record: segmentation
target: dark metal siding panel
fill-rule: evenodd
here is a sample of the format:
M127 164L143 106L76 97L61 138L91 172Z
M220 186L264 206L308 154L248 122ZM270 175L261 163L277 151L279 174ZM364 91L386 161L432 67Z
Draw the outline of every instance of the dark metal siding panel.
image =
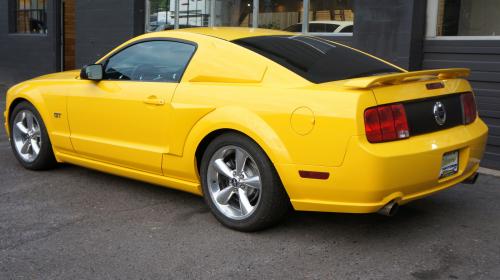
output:
M491 168L500 169L500 40L426 40L424 44L424 50L423 69L458 67L463 67L470 68L472 72L469 78L476 94L479 113L482 119L486 122L490 129L486 153L482 165Z
M80 67L86 64L93 63L117 46L138 35L144 33L144 23L145 19L144 10L144 0L110 0L106 1L98 0L76 0L76 66Z
M324 37L353 47L377 56L406 69L416 70L421 68L424 30L425 26L426 1L416 0L355 0L353 9L355 10L353 37L325 36Z

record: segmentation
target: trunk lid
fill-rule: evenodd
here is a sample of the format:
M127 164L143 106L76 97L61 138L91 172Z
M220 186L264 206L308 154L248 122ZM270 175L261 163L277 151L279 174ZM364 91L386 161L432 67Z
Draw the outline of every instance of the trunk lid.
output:
M366 77L347 80L342 84L345 88L370 89L372 90L379 105L384 104L400 102L410 100L425 99L448 94L471 91L470 87L467 81L459 78L465 78L470 74L470 70L463 68L453 68L449 69L442 69L418 71Z
M441 79L441 80L445 79L466 77L470 75L470 70L465 68L449 68L447 69L440 69L416 71L399 73L382 75L374 75L365 77L349 79L344 81L343 84L345 87L362 88L372 88L378 86L388 85L392 85L415 81L422 80Z
M345 82L343 86L361 89L371 89L375 98L377 105L397 103L402 103L405 109L411 136L442 130L463 124L463 116L461 100L461 94L472 91L470 84L464 79L460 79L469 75L469 69L444 69L420 71L369 77L354 79ZM444 108L445 112L445 119L444 123L437 123L435 112L436 106Z

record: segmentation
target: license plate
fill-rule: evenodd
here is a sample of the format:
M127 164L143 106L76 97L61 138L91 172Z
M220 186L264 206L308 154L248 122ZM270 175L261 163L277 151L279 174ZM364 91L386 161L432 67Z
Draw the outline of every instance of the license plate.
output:
M440 178L443 178L448 177L457 173L458 171L458 164L459 152L457 151L452 151L454 152L449 152L444 154L442 160L440 175Z

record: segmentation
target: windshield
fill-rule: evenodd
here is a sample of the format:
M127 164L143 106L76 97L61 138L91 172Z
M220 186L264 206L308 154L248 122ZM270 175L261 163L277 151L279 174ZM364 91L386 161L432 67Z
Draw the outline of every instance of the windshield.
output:
M306 79L314 83L321 83L353 78L383 74L394 73L400 73L402 71L384 62L364 54L358 51L319 38L304 36L258 36L234 40L233 43L249 49L263 56L276 62Z

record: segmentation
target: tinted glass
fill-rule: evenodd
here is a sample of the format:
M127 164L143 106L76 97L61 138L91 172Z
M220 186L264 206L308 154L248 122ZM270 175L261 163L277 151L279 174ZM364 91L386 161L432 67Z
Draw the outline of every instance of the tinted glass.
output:
M316 23L310 23L309 26L309 32L314 32L321 33L330 32L330 33L337 29L339 25L334 24Z
M138 43L127 48L112 56L106 63L105 70L104 79L111 80L155 81L162 82L178 82L180 79L190 59L195 50L195 46L185 43L169 41L147 41L149 42Z
M352 33L353 31L353 25L350 25L345 27L339 32L342 33Z
M296 24L292 25L285 29L285 31L294 32L301 32L302 30L302 24Z
M251 37L235 40L234 43L249 49L266 57L294 72L306 79L315 83L321 83L345 79L399 72L401 71L388 64L359 52L325 40L313 37L301 36L261 36L257 37Z
M309 32L323 32L324 28L324 24L312 23L310 23L308 28Z
M325 31L323 32L331 33L335 31L339 26L340 25L332 24L325 24Z

